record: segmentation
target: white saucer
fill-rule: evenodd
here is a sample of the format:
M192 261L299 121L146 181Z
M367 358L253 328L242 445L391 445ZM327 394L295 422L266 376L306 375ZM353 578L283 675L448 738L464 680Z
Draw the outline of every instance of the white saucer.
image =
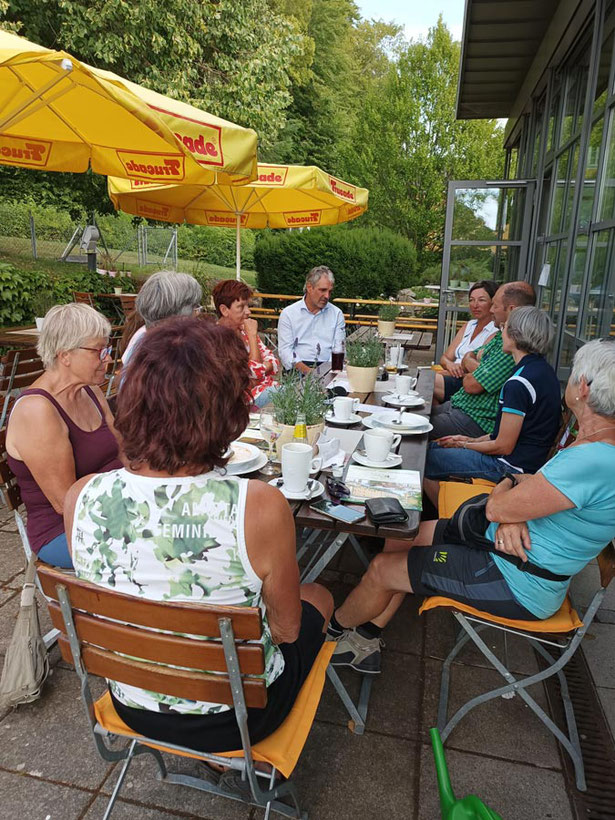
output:
M352 455L353 460L366 467L385 469L399 466L402 462L402 456L391 452L385 461L373 461L366 456L361 454L356 450Z
M246 468L243 469L242 474L250 473L261 469L267 464L268 460L267 454L263 452L259 457L253 464L249 464Z
M418 427L391 427L382 425L373 421L373 416L370 416L363 419L364 426L370 429L378 428L381 429L393 430L403 436L408 435L422 435L430 432L434 427L426 420L424 426Z
M400 407L418 407L424 405L426 401L416 393L414 394L408 394L401 396L398 394L389 394L382 396L382 401L393 406Z
M278 478L275 478L268 482L271 486L275 486L288 500L304 500L308 501L321 495L324 491L324 485L319 481L314 482L316 485L311 492L293 493L285 490L283 484L278 487L278 482L282 479Z
M362 421L362 417L358 414L354 413L347 419L340 419L336 417L332 411L328 411L325 415L325 419L328 423L335 424L342 426L350 425L355 424Z

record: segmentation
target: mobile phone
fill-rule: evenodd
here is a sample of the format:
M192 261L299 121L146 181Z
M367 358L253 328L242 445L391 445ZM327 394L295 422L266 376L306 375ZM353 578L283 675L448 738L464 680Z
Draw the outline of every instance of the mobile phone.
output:
M339 505L334 505L330 500L322 499L310 505L310 509L329 517L347 524L353 524L365 518L365 513L357 510Z

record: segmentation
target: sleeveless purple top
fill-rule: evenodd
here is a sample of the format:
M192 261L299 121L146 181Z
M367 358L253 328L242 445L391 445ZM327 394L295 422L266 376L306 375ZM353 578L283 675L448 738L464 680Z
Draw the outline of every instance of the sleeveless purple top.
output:
M86 385L85 389L101 415L101 425L93 431L85 431L76 425L52 395L45 390L37 388L24 390L20 395L42 395L52 403L68 428L69 438L72 447L75 464L76 480L91 473L106 472L123 467L118 457L119 451L117 440L107 424L100 404L91 388ZM24 462L8 455L7 462L16 477L27 512L27 533L31 548L36 554L45 545L64 532L63 516L57 513L36 482L32 474Z

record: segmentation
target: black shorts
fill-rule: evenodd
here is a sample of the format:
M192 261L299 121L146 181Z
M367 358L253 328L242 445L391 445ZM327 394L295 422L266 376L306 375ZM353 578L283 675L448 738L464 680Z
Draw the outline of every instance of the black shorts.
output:
M284 671L267 689L267 705L263 708L248 708L248 726L251 742L255 744L272 734L286 719L306 678L323 644L325 636L323 632L324 618L310 602L302 601L302 618L299 636L294 643L279 644L285 663ZM187 715L157 712L125 706L111 694L114 706L121 719L133 730L148 737L201 751L220 752L241 749L242 743L233 708L212 715Z
M485 550L473 548L459 541L454 528L449 526L449 519L441 519L436 526L433 543L430 547L412 547L408 553L408 571L411 587L416 594L427 596L439 595L450 598L497 616L515 620L538 620L538 618L517 601L494 561L491 553Z
M451 396L463 387L463 378L458 378L448 375L443 376L444 382L444 394L443 403L450 400Z

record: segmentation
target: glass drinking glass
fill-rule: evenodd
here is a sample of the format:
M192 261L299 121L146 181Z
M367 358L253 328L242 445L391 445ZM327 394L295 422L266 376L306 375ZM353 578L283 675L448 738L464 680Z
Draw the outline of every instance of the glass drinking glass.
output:
M278 421L275 415L273 408L269 407L263 409L260 414L260 431L264 439L268 444L268 462L260 471L263 475L276 476L280 474L280 470L273 462L274 457L273 450L273 446L282 433L282 426Z

